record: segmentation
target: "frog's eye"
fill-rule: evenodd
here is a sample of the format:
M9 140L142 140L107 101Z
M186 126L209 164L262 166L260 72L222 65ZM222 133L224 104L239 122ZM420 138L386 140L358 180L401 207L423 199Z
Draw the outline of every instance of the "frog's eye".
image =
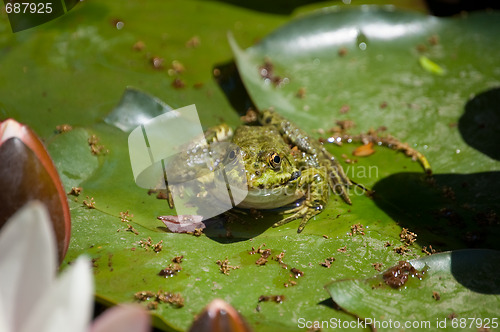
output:
M234 161L237 157L239 153L239 148L234 149L230 150L226 156L227 161L230 162Z
M269 160L269 164L275 169L279 169L281 165L282 159L278 153L274 153L270 155Z

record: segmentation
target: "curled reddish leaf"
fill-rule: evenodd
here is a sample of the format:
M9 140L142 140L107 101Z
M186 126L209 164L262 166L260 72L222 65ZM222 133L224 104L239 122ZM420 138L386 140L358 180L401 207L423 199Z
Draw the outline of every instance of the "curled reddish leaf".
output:
M248 332L252 331L242 317L231 305L220 299L215 299L206 306L202 313L196 318L189 330L189 332L202 331L235 332Z
M355 156L362 157L368 156L374 153L375 151L373 148L373 142L370 142L366 144L361 146L360 146L354 150L352 154Z
M0 215L0 227L19 209L29 201L34 200L39 200L47 207L56 234L59 262L63 259L69 246L71 223L69 209L65 192L54 164L43 144L34 132L27 126L19 123L12 119L8 119L0 123L0 200L1 204Z

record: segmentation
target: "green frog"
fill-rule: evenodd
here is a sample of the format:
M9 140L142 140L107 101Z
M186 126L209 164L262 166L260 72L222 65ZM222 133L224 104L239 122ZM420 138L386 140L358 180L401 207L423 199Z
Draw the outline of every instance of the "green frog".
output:
M341 196L346 203L352 204L346 189L353 184L344 172L341 166L333 155L326 150L320 142L312 138L301 129L272 110L264 110L259 113L258 120L259 125L253 126L244 125L237 128L233 134L225 127L217 128L226 134L221 135L219 130L211 129L204 135L209 142L231 140L233 148L225 151L224 162L229 163L239 157L243 161L248 189L248 194L236 207L247 209L273 209L287 207L283 213L291 215L276 222L272 227L277 227L300 218L297 233L302 232L308 221L323 210L329 199L330 190ZM180 165L172 168L178 169L181 174L176 176L184 177L184 173L190 172L192 177L193 169ZM228 178L241 176L241 174L229 172ZM195 158L191 158L188 164L193 165ZM180 160L190 159L185 157Z

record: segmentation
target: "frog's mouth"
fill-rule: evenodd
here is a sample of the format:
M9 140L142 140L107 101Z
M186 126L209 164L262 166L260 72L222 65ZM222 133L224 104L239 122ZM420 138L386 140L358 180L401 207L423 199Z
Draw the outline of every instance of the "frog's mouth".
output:
M299 187L299 179L301 175L300 170L292 173L290 177L280 183L275 183L269 187L249 187L247 195L243 201L238 204L238 207L244 208L267 209L272 209L281 207L292 203L301 198L303 194Z
M297 181L301 176L301 172L298 170L288 174L278 174L274 172L270 172L262 174L259 178L255 179L248 179L248 185L249 190L262 189L271 189L280 187L285 186L296 185Z

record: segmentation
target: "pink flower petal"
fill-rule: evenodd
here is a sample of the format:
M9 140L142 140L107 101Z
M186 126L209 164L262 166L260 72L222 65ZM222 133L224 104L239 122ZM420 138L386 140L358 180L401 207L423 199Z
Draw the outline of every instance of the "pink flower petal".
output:
M120 305L107 310L100 316L99 316L92 326L90 332L143 332L150 331L150 315L144 308L134 305Z

